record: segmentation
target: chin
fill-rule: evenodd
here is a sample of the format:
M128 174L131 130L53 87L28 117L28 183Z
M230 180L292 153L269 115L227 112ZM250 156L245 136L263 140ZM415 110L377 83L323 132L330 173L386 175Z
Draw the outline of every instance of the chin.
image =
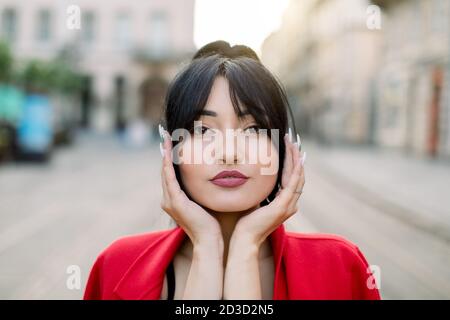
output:
M249 196L246 197L242 195L234 196L228 195L215 197L211 197L206 201L204 206L214 211L219 212L239 212L247 210L257 206L261 201L249 199Z

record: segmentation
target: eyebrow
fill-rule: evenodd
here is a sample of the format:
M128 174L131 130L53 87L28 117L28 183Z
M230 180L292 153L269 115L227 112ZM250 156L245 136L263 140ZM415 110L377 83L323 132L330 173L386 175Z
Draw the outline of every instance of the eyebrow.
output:
M200 115L210 116L217 117L217 112L209 110L202 110L201 112L200 110ZM243 111L241 114L241 116L249 115L250 113L247 111Z

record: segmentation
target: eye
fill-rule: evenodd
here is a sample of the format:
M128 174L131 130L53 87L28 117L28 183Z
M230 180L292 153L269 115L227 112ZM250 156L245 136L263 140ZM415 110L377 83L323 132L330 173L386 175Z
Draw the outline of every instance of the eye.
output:
M260 127L257 125L252 125L254 126L250 126L244 129L244 133L251 134L255 134L259 133L259 131Z
M194 127L193 131L195 135L203 135L209 131L212 133L214 132L214 130L204 126L196 126L198 127Z

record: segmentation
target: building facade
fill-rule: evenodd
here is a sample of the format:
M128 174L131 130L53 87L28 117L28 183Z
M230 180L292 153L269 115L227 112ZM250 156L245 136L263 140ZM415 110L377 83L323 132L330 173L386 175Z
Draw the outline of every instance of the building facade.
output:
M296 119L300 129L321 141L331 143L369 143L385 148L394 148L419 156L441 157L448 158L450 151L450 2L439 0L350 0L346 1L330 0L292 0L279 30L268 37L263 46L263 60L273 71L277 73L285 84L296 111ZM379 10L379 28L370 28L367 23L374 8Z
M377 140L381 146L399 148L416 155L450 157L450 133L449 100L450 84L449 80L450 72L450 5L449 1L431 0L404 0L402 1L373 1L381 6L385 14L383 23L384 35L384 46L381 66L378 77L378 103Z
M19 0L0 0L0 9L1 37L9 43L17 60L38 59L51 59L63 49L72 51L77 67L84 75L84 83L77 116L81 125L105 131L123 128L130 121L137 118L143 118L152 124L160 120L162 108L162 101L168 83L178 69L181 62L192 54L195 48L193 40L194 0L177 1L173 0L137 1L105 0L57 0L37 0L33 1Z
M336 0L310 0L304 1L292 0L285 16L282 27L265 42L263 49L263 59L281 78L285 84L296 110L299 127L324 143L370 143L373 139L374 131L371 119L374 106L373 101L374 73L378 65L381 36L380 31L369 29L366 24L369 1L357 0L340 1Z

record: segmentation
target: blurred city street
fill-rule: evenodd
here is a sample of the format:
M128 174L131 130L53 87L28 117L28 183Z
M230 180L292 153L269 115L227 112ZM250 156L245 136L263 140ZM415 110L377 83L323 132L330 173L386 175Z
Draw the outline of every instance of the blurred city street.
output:
M306 182L298 213L285 222L286 229L298 232L338 234L355 243L379 276L382 299L450 299L450 20L450 1L438 0L190 0L112 1L86 0L64 1L42 0L0 0L0 299L81 299L92 264L101 251L113 241L122 236L171 228L169 216L160 208L161 187L158 124L174 127L174 115L188 118L190 102L198 109L206 106L194 99L166 99L181 92L193 81L196 94L211 87L196 84L196 80L209 72L186 78L186 86L171 86L176 76L203 48L226 43L228 48L221 53L223 72L227 74L229 60L255 58L277 79L290 106L288 124L301 134L303 152L307 151ZM265 100L249 103L239 93L252 95L254 91L241 89L234 96L248 108L254 108ZM255 81L255 83L265 94L271 81Z
M81 299L90 268L98 254L111 242L121 236L171 227L167 216L160 208L160 154L156 144L140 149L131 149L115 136L80 132L76 137L76 146L59 150L53 156L52 161L46 164L7 164L0 168L0 299ZM309 154L306 163L306 183L299 212L285 223L287 229L299 232L322 232L342 235L357 244L365 255L370 264L379 266L381 271L381 292L384 299L450 298L450 243L448 237L448 198L445 194L445 185L450 179L450 166L421 159L405 161L404 155L365 148L334 147L329 149L305 140L302 147ZM68 289L66 282L69 276L67 268L74 265L81 268L81 286L79 290Z
M2 223L0 233L0 287L0 298L39 298L52 299L60 298L77 299L81 298L88 272L96 257L110 242L123 235L163 228L162 222L164 217L159 207L160 194L158 161L160 157L159 149L155 148L147 151L132 151L121 145L119 140L99 135L81 135L75 148L58 150L51 162L47 165L35 164L16 164L0 167L0 210ZM80 266L83 283L80 290L69 291L66 286L66 268L71 265Z

